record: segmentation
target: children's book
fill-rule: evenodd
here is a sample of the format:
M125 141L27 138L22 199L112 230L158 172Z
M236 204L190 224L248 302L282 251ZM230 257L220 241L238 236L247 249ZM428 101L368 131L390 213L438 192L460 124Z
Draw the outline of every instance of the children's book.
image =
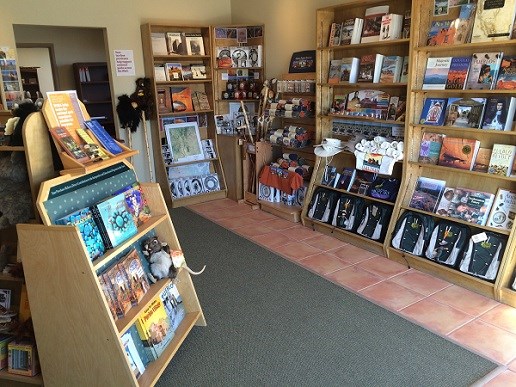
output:
M93 134L103 147L105 149L110 153L114 155L119 154L123 152L123 150L120 146L109 134L105 129L98 121L94 120L90 120L84 122L86 126Z
M171 87L171 95L173 110L175 112L189 112L194 111L193 107L191 91L190 87Z
M120 309L116 311L120 314L119 318L125 316L132 306L131 299L131 295L130 286L128 282L125 274L121 267L117 263L113 263L102 275L104 280L107 285L111 287L112 296L116 300L116 304Z
M420 120L420 124L427 125L434 125L438 126L443 125L444 121L447 102L447 98L425 98L424 105L421 113Z
M52 136L59 144L62 149L70 156L75 160L81 163L86 163L91 161L87 154L83 150L80 145L74 139L70 134L70 132L64 127L57 127L49 129Z
M472 170L478 172L487 173L491 157L492 152L492 148L488 148L480 147L477 153L477 154Z
M436 20L432 21L430 29L427 36L427 45L430 46L447 45L454 44L455 31L455 26L452 20Z
M472 43L479 42L491 42L510 39L515 17L516 7L516 0L506 0L502 1L492 0L478 0L473 26L471 41Z
M452 97L448 99L446 113L445 125L448 126L470 128L479 128L486 103L486 98L458 98Z
M512 131L513 123L516 107L516 97L506 96L494 96L487 98L485 113L482 120L481 128L485 129L507 131Z
M380 83L395 83L399 82L402 69L403 57L399 56L385 56L382 63L380 77Z
M493 147L491 157L489 164L488 173L493 174L504 176L511 176L511 171L516 153L516 146L507 144L493 144Z
M356 44L360 43L364 19L360 18L350 18L345 20L342 24L340 45Z
M107 248L112 248L117 246L138 232L137 226L132 214L126 202L126 197L124 192L110 197L92 206L91 209L96 223L99 228L103 241Z
M130 298L133 306L138 304L149 289L149 283L141 261L137 251L133 248L130 252L121 259L118 264L124 272L128 281L131 294Z
M419 176L414 191L409 204L410 207L429 212L434 212L437 206L439 200L445 187L446 182L442 180Z
M171 329L175 332L177 328L186 315L186 310L181 296L176 285L171 282L166 286L160 294L160 298L163 304L171 323Z
M446 87L448 77L448 73L451 65L452 57L431 57L427 59L427 61L423 82L422 89L427 90L444 90Z
M498 76L495 87L495 89L509 90L516 89L516 56L504 56L502 59Z
M144 194L140 184L136 182L130 186L124 188L120 190L115 192L115 194L124 193L127 206L128 210L132 215L137 227L141 226L144 223L151 217L151 212Z
M456 89L461 90L464 88L468 73L471 61L471 57L452 57L448 73L446 82L445 89Z
M104 274L98 276L100 287L103 293L107 303L112 316L115 321L119 318L123 317L124 313L122 309L119 304L114 291Z
M468 222L478 224L483 226L486 224L488 215L494 200L494 194L487 192L483 192L459 187L454 189L454 195L449 205L447 216Z
M77 227L87 250L89 256L92 261L105 253L105 246L98 227L94 219L92 212L89 208L83 208L56 220L53 222L57 225L73 225Z
M443 140L441 151L439 156L438 165L443 166L465 170L471 170L473 166L480 144L480 141L472 139L452 137L446 136Z
M488 90L493 88L498 75L502 59L503 53L501 52L480 52L473 54L468 75L465 86L465 89L479 89Z
M382 16L389 13L389 5L379 5L381 6L368 7L365 11L361 42L362 43L372 42L379 41L380 37Z
M491 211L490 212L487 221L486 226L507 230L511 230L516 217L516 191L506 190L508 189L498 188Z
M425 132L422 136L418 161L421 163L432 164L436 165L438 161L441 148L444 136L443 134L437 133Z

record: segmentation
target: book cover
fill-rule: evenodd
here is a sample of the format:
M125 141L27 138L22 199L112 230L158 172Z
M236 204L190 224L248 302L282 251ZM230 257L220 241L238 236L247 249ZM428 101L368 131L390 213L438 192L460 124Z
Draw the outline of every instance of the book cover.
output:
M508 189L498 188L492 207L487 220L486 226L507 230L511 230L516 216L516 191L506 190Z
M443 140L441 151L439 156L438 165L465 170L471 170L473 167L474 161L480 145L480 141L472 139L445 136Z
M348 190L349 192L356 193L363 195L367 195L368 190L375 178L376 174L368 171L356 170L355 177L352 181L351 185Z
M448 77L448 73L451 65L452 57L431 57L427 59L424 77L423 80L422 89L427 90L444 90L446 87Z
M67 215L54 221L55 225L73 225L77 227L87 250L89 256L92 261L104 254L105 248L101 235L90 208L84 208Z
M328 73L328 83L330 84L334 84L340 82L341 74L340 72L341 68L341 60L339 59L335 59L330 61L330 63Z
M154 77L156 82L162 82L167 81L167 78L165 68L163 65L157 65L155 66L154 67Z
M90 135L84 129L80 128L75 130L79 136L85 143L82 148L85 153L87 154L91 161L96 161L100 159L105 160L109 159L109 155L96 143L94 141Z
M207 72L206 67L205 65L195 64L191 64L190 67L192 74L192 79L207 79Z
M107 248L115 247L137 233L138 231L135 221L127 205L124 192L110 197L98 203L91 207L92 212L104 242Z
M449 126L471 128L479 128L486 103L486 98L448 98L446 113L446 118L445 125Z
M495 89L508 90L516 89L516 56L504 56L502 59L499 71L497 80L495 85Z
M445 89L457 89L461 90L464 89L471 61L471 57L452 57L448 73L446 82Z
M380 90L376 90L364 89L349 93L347 97L346 111L349 115L369 117L380 119L386 119L389 106L390 95Z
M62 149L70 156L75 160L83 164L91 161L87 154L83 150L70 134L70 132L64 127L56 127L49 129L52 136L59 144Z
M138 253L133 247L130 252L121 259L118 264L126 275L126 278L129 285L130 293L130 299L133 306L137 305L142 299L149 289L149 283Z
M141 339L147 342L153 349L158 358L160 356L173 338L174 334L169 317L159 295L157 295L139 315L136 321L136 326Z
M109 134L105 129L98 121L94 120L90 120L84 122L86 126L91 132L99 142L105 150L114 155L119 154L123 152L123 150L120 146Z
M153 55L168 55L168 53L167 42L165 33L155 32L151 32L151 41L152 51Z
M435 213L442 216L448 216L448 213L450 206L455 194L455 188L446 186L443 190L443 192L440 199L439 200L436 208Z
M461 4L460 7L459 17L453 21L455 27L454 44L464 44L469 42L471 38L471 34L473 26L474 19L476 8L476 4L471 3L469 4Z
M190 64L182 64L181 73L183 81L191 80L193 79L193 75Z
M449 205L446 216L477 224L484 226L486 224L488 215L494 200L494 196L492 193L484 192L459 187L454 189L454 195Z
M351 167L345 167L341 172L341 176L338 183L336 188L342 189L348 191L350 190L351 184L354 180L356 173L356 169Z
M11 289L0 289L0 306L8 310L11 308Z
M516 153L516 146L507 144L493 144L493 147L491 157L489 164L488 173L493 174L504 176L511 176L511 171Z
M142 190L141 185L137 182L133 183L133 184L115 192L115 195L122 193L124 194L127 207L133 218L137 227L143 225L151 216L151 212L144 194Z
M116 301L116 305L120 308L116 311L121 314L120 318L121 317L125 316L132 306L131 299L131 294L129 284L125 274L119 265L115 263L108 268L103 274L103 278L106 284L111 287L112 295Z
M333 113L340 114L338 113L343 113L346 111L346 107L347 95L335 94L334 97L332 104L331 111Z
M381 23L381 29L379 39L381 41L393 40L401 38L403 22L404 18L403 15L391 13L382 16Z
M387 114L387 120L396 120L398 107L400 104L400 97L398 96L391 96L389 102L389 108Z
M126 332L120 338L131 369L136 378L138 378L143 374L145 370L145 366L138 352L134 341L132 336L130 332Z
M389 5L379 5L381 6L370 7L365 10L365 13L363 27L361 41L363 43L379 41L380 37L382 16L389 13Z
M14 341L14 336L6 334L0 333L0 370L5 368L8 367L8 345L13 339Z
M191 89L188 87L171 87L171 95L173 110L175 112L189 112L194 111L193 106L191 93Z
M447 103L447 98L425 98L424 105L421 113L420 120L420 124L427 125L434 125L438 126L443 125L445 117L445 111Z
M187 55L205 55L204 42L201 33L185 33L186 51Z
M321 180L321 184L324 185L329 186L333 186L335 182L337 175L337 170L335 166L330 165L326 165Z
M376 54L375 56L375 60L373 76L373 83L378 83L380 80L381 71L383 62L384 56L383 54Z
M491 157L492 151L492 149L488 148L480 147L477 153L477 154L472 170L478 172L487 173Z
M166 32L167 41L168 55L187 55L185 34L180 32Z
M376 60L376 54L367 54L360 57L359 70L357 81L360 82L373 82L374 73Z
M479 53L481 52L472 54L472 59L468 75L465 86L465 89L481 89L488 90L493 88L500 67L503 54L502 52L487 52Z
M172 102L170 92L170 88L168 87L157 87L156 91L157 93L157 106L159 113L169 113L173 111L172 108Z
M104 274L98 275L99 284L109 309L112 316L115 321L119 318L123 317L124 313L121 307L118 303L116 296L113 289Z
M399 56L385 56L382 63L380 75L380 83L395 83L399 82L400 77L402 68L403 57Z
M410 207L434 213L445 186L446 182L442 180L419 176L409 204Z
M472 43L479 42L491 42L510 39L513 26L516 9L516 0L479 0L477 4L471 40Z
M506 96L495 96L487 98L486 106L484 116L483 116L481 128L484 129L508 131L512 130L516 106L516 97Z
M433 20L430 29L427 36L427 46L449 45L454 43L455 31L455 26L452 20Z
M399 82L402 83L407 83L408 79L409 65L409 56L404 56L403 59L402 68Z
M442 145L444 135L439 133L424 132L422 136L419 155L418 162L423 163L436 165L438 161L440 152Z
M209 101L208 96L205 92L201 91L195 91L194 94L198 102L198 109L194 109L197 111L207 110L211 110L211 107Z
M184 318L186 314L186 310L181 296L176 285L171 282L166 286L160 294L160 298L164 306L171 323L171 330L175 332L181 322Z
M341 58L340 77L340 82L356 83L358 78L358 74L360 59L356 57L351 57L347 58Z
M341 35L342 24L341 23L333 22L331 25L328 46L331 47L338 46L340 45Z
M350 18L345 20L342 24L341 31L341 38L340 45L345 45L356 44L360 43L360 40L362 32L363 24L364 20L361 18Z
M181 63L165 63L165 67L166 79L168 81L178 81L182 80L182 67Z

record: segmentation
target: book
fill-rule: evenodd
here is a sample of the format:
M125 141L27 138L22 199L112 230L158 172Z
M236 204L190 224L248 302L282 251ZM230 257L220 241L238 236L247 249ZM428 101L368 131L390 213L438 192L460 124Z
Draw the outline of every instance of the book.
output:
M513 123L516 107L516 97L506 96L494 96L487 99L484 116L483 116L481 128L485 129L507 131L512 131Z
M156 295L149 304L138 316L136 322L136 327L142 341L146 341L148 345L152 347L153 351L157 357L159 357L174 337L174 332L171 326L171 322L169 317L159 295Z
M122 317L126 315L128 311L132 308L130 287L125 274L121 267L116 262L108 267L102 274L104 283L111 288L108 290L115 301L117 309L118 317Z
M516 56L512 56L504 55L501 62L499 71L495 86L495 89L508 90L516 89Z
M357 83L360 59L356 57L351 57L347 58L341 58L340 77L340 82Z
M502 188L498 188L493 204L486 223L486 226L507 230L511 230L513 226L516 216L516 191L509 190Z
M448 99L446 113L446 118L445 125L449 126L471 128L479 128L485 107L486 103L486 98L458 98L452 97Z
M71 135L69 131L64 127L57 127L49 129L52 136L57 142L64 151L75 160L81 163L87 163L91 161L89 157Z
M403 39L407 39L410 38L411 18L411 9L409 9L405 11L402 29L402 37Z
M138 378L143 374L145 370L145 366L138 352L134 341L132 336L130 332L127 332L122 335L120 339L124 348L125 353L129 362L131 370L132 370L136 378Z
M458 187L454 189L454 194L446 212L443 216L447 216L483 226L486 224L488 215L494 200L494 194L487 192L483 192L470 189Z
M341 60L339 59L334 59L330 61L330 63L328 73L328 83L333 84L340 82L341 75L340 70L341 72Z
M381 6L368 7L365 11L362 34L361 43L363 43L379 41L380 37L382 16L389 13L389 5L379 5Z
M443 125L444 121L447 102L447 98L426 98L424 101L424 105L421 113L420 120L420 124L427 125L434 125L438 126Z
M444 138L439 156L438 165L443 166L465 170L471 170L473 166L480 145L480 141L472 139L445 136Z
M182 67L181 63L165 63L165 67L166 79L168 81L178 81L182 80Z
M409 207L429 212L435 212L438 203L445 187L446 182L443 180L435 179L421 176L418 177L414 191L410 200Z
M401 83L407 83L408 79L409 65L409 56L405 56L403 57L402 68L399 81Z
M5 368L8 367L8 345L13 339L14 341L14 336L7 334L0 333L0 370Z
M190 64L182 64L181 73L183 81L190 80L194 79L193 78L193 75Z
M490 0L478 0L477 7L474 20L471 41L472 43L479 42L491 42L510 39L513 27L516 8L516 0L506 0L502 1Z
M480 147L477 153L474 164L472 170L478 172L487 173L491 156L492 152L492 148L488 148Z
M396 120L398 107L400 104L400 97L398 96L391 96L389 102L389 106L387 114L387 120Z
M93 217L92 211L87 207L73 212L63 217L59 218L53 222L57 225L72 225L78 228L90 259L92 261L104 254L105 250L105 246L101 236L100 231Z
M11 289L0 289L0 306L4 308L9 310L11 307Z
M427 59L425 73L423 79L422 89L427 90L444 90L446 87L448 77L448 73L451 65L452 57L431 57Z
M383 15L381 21L381 29L379 39L381 41L400 39L402 35L402 31L404 16L399 14L389 13L390 14Z
M425 132L422 135L419 155L418 162L423 163L432 164L436 165L438 161L440 152L442 145L444 135L439 133Z
M189 112L194 111L193 106L191 93L191 89L188 87L171 87L171 95L173 110L175 112Z
M209 102L208 96L206 92L200 91L195 91L194 93L195 99L198 103L198 109L194 107L196 111L208 110L212 110Z
M341 31L341 36L340 45L360 44L360 42L362 31L364 19L362 18L350 18L345 20L342 24Z
M192 79L207 79L207 74L206 67L205 65L197 64L191 64L190 67L192 74Z
M330 165L326 165L324 171L323 176L322 174L321 184L324 185L333 187L335 183L337 176L337 168L334 166Z
M123 257L118 263L126 276L130 291L130 299L133 306L137 305L142 299L149 289L150 286L139 255L135 248L132 248L130 252Z
M485 52L481 53L473 53L470 68L464 89L486 89L488 90L493 88L497 77L503 55L503 52Z
M93 134L96 139L97 139L104 149L113 155L119 154L123 152L123 150L118 143L114 140L100 123L96 120L89 120L84 122L86 126Z
M185 33L186 51L187 55L205 55L204 42L201 33Z
M357 82L373 82L374 72L375 71L376 55L374 54L367 54L360 57L359 69L358 73Z
M346 167L341 171L341 175L338 183L336 187L337 188L347 190L348 192L355 178L356 173L356 169L351 167Z
M147 221L151 218L151 212L144 194L142 189L140 183L136 182L133 184L115 192L115 195L122 193L124 194L127 207L132 216L135 223L137 227L141 226Z
M431 24L427 37L427 46L449 45L454 43L455 27L452 20L434 20Z
M476 8L476 4L471 3L469 4L461 4L458 18L453 21L455 29L454 44L464 44L470 42L473 25Z
M450 206L455 194L455 188L446 186L444 188L442 193L435 210L435 213L442 216L448 216L448 213Z
M168 53L170 55L186 55L187 52L186 47L186 43L185 34L180 32L168 32L166 33Z
M87 154L91 161L95 161L100 159L105 160L109 159L109 155L96 143L94 141L88 133L84 129L80 128L75 130L80 138L84 141L84 145L82 147L83 151Z
M171 282L164 288L160 294L160 299L165 308L167 314L170 320L171 326L171 330L175 332L186 314L186 310L181 296L175 283Z
M344 113L346 110L346 105L347 95L335 94L334 97L332 104L331 111L333 113Z
M91 210L100 232L105 246L109 249L117 246L132 236L136 235L138 231L137 227L130 210L127 205L124 192L112 196L92 206Z
M168 55L168 53L167 42L165 33L155 32L151 32L151 41L152 51L153 55Z
M27 376L31 377L39 373L40 369L38 355L34 341L22 341L12 340L7 344L8 354L8 373Z
M380 77L380 83L395 83L399 82L402 68L403 61L403 57L399 56L384 56L381 68Z
M493 144L492 152L491 157L489 164L488 173L493 174L504 176L510 176L514 160L516 153L516 146L507 144Z
M172 106L172 102L170 92L170 88L168 87L158 87L156 88L157 98L157 106L159 113L169 113L173 111Z
M368 190L375 178L376 174L371 172L360 170L356 170L355 176L348 190L349 192L356 193L363 195L367 195Z
M98 275L99 284L109 309L112 316L115 321L119 318L123 317L124 313L122 309L119 304L113 289L104 274Z
M333 22L331 25L330 30L328 46L331 47L338 46L340 45L341 35L342 23Z
M165 66L161 65L158 65L154 66L154 77L156 82L162 82L167 81L166 71L165 70Z
M380 90L364 89L363 90L359 90L349 93L347 97L346 110L346 114L354 116L373 117L377 119L386 119L389 106L390 95Z
M464 89L471 61L471 57L452 57L449 70L447 76L446 84L445 85L445 89L457 89L461 90Z
M373 76L373 83L378 83L380 80L381 71L383 62L384 56L383 54L376 54L375 57L374 69Z

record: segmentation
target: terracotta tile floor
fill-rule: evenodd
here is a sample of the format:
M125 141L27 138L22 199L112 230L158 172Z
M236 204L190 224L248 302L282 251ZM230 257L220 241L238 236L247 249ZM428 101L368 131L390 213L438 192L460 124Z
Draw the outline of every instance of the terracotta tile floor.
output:
M388 259L305 227L252 208L245 204L239 204L227 198L188 207L194 211L230 230L296 263L310 271L364 297L370 301L498 364L497 369L475 384L475 386L516 386L516 309L492 300L443 280L404 266Z

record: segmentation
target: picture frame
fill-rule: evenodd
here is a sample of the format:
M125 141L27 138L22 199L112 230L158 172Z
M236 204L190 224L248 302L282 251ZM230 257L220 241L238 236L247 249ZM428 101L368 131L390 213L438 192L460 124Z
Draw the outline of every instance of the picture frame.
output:
M204 160L204 156L199 129L197 122L186 122L182 123L165 124L164 129L172 160L174 164L195 161Z
M293 52L290 62L289 69L289 73L300 73L315 72L316 66L316 59L315 50L309 50L307 51Z

